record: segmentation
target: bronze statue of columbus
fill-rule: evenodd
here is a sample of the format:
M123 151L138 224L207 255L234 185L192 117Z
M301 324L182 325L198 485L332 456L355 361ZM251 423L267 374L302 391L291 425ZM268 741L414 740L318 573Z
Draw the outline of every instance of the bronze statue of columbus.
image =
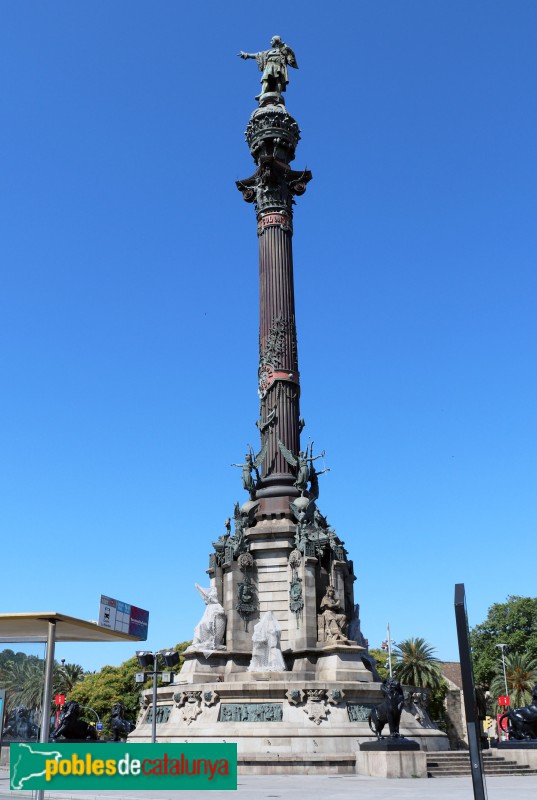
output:
M262 90L261 94L272 92L280 94L285 91L288 83L288 76L287 65L298 69L296 58L293 50L284 43L279 36L274 36L271 40L271 49L264 51L252 54L242 51L237 55L244 59L255 59L258 65L259 69L263 73L261 78Z

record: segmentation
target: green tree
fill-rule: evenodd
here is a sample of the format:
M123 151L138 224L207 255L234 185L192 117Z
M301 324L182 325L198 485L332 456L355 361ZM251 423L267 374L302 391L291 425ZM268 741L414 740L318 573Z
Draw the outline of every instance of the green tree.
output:
M66 699L75 701L94 710L105 725L104 732L107 733L110 710L115 703L120 702L124 705L126 718L132 721L136 721L140 707L140 696L144 686L135 682L135 675L140 669L136 655L117 667L113 666L105 666L98 672L85 675L82 681L78 682L69 694ZM182 654L190 642L184 642L177 645L173 649ZM83 714L88 721L93 721L91 712ZM183 658L175 671L179 671Z
M66 697L66 701L74 701L95 711L103 723L107 723L111 708L117 702L121 702L125 707L127 718L136 721L139 705L140 687L135 682L134 676L139 669L138 660L134 657L122 663L119 667L111 666L104 666L99 672L87 675L79 682L73 688ZM90 711L86 711L83 715L87 720L93 722L94 718Z
M23 658L5 662L0 673L0 679L6 691L6 708L7 712L20 705L30 710L41 710L44 683L45 661L33 655L22 654ZM57 680L57 674L56 669L53 673L52 694L56 693L58 689Z
M29 657L23 661L8 661L2 671L2 678L8 697L8 704L10 708L21 705L29 709L40 708L42 698L44 678L44 662L34 657Z
M376 668L382 681L389 677L388 660L388 653L384 651L380 648L370 648L369 651L370 655L375 659L376 663ZM393 654L392 656L392 664L393 662Z
M442 680L440 662L433 654L435 649L421 637L410 638L401 642L393 651L396 657L396 661L393 669L394 675L402 684L433 689L440 688Z
M470 634L475 681L489 687L496 674L499 649L495 646L501 643L507 644L510 653L526 654L531 661L537 658L537 598L509 596L505 603L495 603L489 608L486 620L473 628Z
M45 662L36 656L10 651L3 652L14 657L10 660L3 660L0 670L0 680L7 692L6 705L9 710L18 705L22 705L29 709L41 709L44 682ZM83 678L84 670L80 665L68 664L60 667L56 662L53 669L52 690L52 696L58 693L67 694L71 691L75 684Z
M73 690L74 686L84 678L85 672L82 666L78 664L65 664L56 668L56 679L57 693L67 695Z
M527 705L531 699L532 688L537 681L537 659L531 659L527 653L520 655L516 653L506 654L505 661L505 675L507 682L508 693L511 700L511 705L517 707ZM497 663L497 671L490 685L491 694L496 698L505 693L505 682L501 657Z
M0 676L2 675L2 671L6 666L8 662L22 662L29 658L39 658L36 656L29 656L25 653L20 651L16 653L10 649L5 649L2 651L0 651Z

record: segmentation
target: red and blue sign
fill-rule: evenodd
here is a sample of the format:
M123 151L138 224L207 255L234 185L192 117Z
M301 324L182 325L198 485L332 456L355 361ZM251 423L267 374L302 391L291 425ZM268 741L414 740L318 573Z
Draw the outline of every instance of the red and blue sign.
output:
M147 640L148 631L149 611L140 608L107 596L101 595L99 618L99 625L106 628L131 635L141 640Z

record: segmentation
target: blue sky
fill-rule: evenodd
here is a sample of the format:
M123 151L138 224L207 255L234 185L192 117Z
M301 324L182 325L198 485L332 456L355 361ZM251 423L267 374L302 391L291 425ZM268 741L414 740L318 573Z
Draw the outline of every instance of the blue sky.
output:
M303 131L294 166L311 168L314 178L295 210L294 254L304 434L327 452L319 504L354 559L364 635L377 647L389 620L394 640L423 635L446 661L458 659L453 608L453 584L466 583L470 623L482 622L489 605L511 594L535 595L534 570L528 569L536 530L536 204L537 200L535 2L406 1L267 4L114 0L45 3L16 0L0 6L1 119L0 244L1 451L2 611L53 610L95 620L101 592L151 610L149 648L189 639L204 608L193 584L207 584L208 554L236 500L245 500L236 463L257 434L257 241L253 209L243 202L233 182L254 172L243 134L260 84L255 62L238 60L238 50L259 51L278 33L295 50L300 70L292 71L286 104ZM92 669L130 657L131 645L64 645L56 654Z

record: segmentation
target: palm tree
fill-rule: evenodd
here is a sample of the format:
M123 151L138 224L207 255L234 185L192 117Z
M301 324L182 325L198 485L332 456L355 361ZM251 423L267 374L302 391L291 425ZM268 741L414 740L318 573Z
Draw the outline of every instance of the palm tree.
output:
M78 664L62 664L62 666L55 669L55 684L57 693L68 695L72 690L76 684L83 680L85 673L83 667Z
M512 705L518 707L526 705L531 701L532 689L537 681L537 659L531 659L527 653L520 655L515 652L505 656L505 673L507 681L508 693L511 699ZM496 698L505 693L505 682L501 657L498 662L497 671L491 683L490 692Z
M30 657L21 662L10 661L6 664L2 672L2 677L7 694L8 700L7 704L10 709L16 706L24 706L28 709L37 709L41 707L44 678L44 661L37 658Z
M435 648L428 644L424 639L419 637L415 638L412 637L401 642L394 649L396 660L394 667L394 675L401 683L412 686L435 689L441 685L442 678L439 660L433 655Z
M6 704L9 709L19 705L31 709L41 709L44 681L45 661L32 655L22 661L8 661L2 670L1 678L4 686L7 691ZM66 664L61 667L54 666L52 689L52 694L69 694L75 685L83 679L85 670L78 664Z

